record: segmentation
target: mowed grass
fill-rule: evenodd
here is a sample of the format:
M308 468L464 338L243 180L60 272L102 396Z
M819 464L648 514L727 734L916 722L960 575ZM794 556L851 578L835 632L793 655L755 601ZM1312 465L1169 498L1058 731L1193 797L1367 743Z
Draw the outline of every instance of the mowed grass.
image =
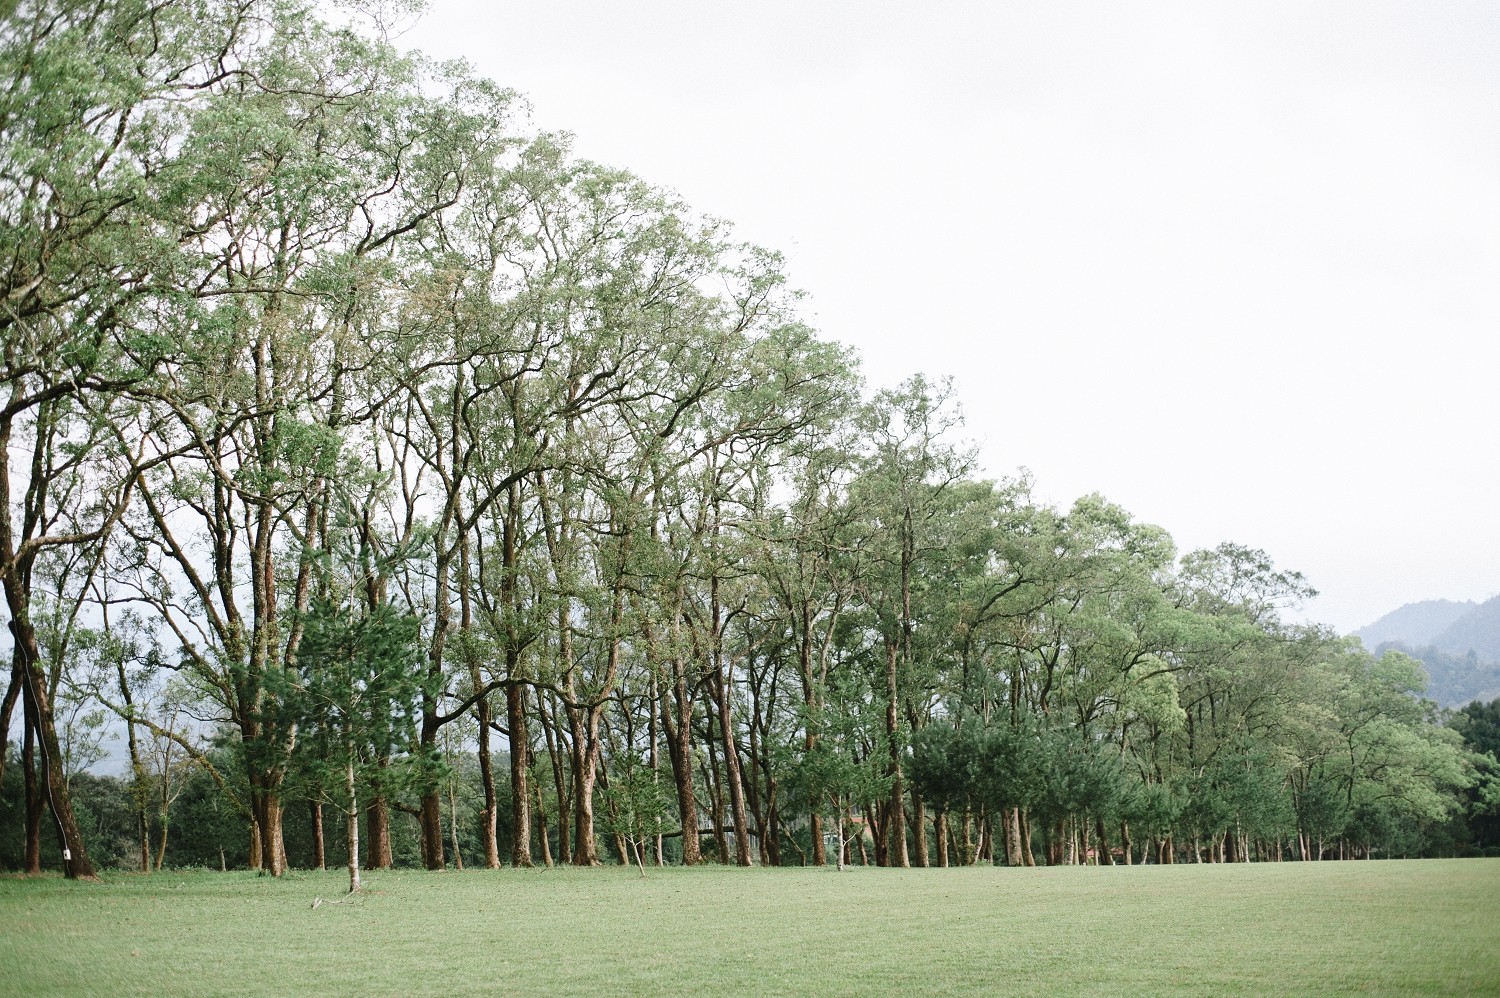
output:
M0 880L0 993L21 995L556 994L1049 994L1132 995L1500 994L1500 860L1412 861L1108 868L898 870L654 869L646 880L625 869L373 873L368 892L352 903L311 905L341 897L341 873L293 873L278 881L241 872L106 876L104 883L70 883L58 878Z

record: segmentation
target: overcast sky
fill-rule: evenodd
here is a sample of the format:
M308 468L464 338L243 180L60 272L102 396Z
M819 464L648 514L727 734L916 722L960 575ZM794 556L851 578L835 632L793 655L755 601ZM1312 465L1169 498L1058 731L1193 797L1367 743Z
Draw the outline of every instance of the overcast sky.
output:
M536 127L574 132L576 151L677 191L698 210L732 220L741 236L782 251L813 325L858 349L870 384L883 388L916 371L954 376L987 475L1033 470L1040 498L1063 504L1094 490L1172 533L1183 551L1228 540L1266 549L1282 566L1303 571L1322 593L1308 616L1350 630L1406 602L1426 598L1484 599L1500 591L1500 32L1500 4L1485 2L1206 3L930 2L469 2L437 0L402 42L440 57L459 57L531 99Z

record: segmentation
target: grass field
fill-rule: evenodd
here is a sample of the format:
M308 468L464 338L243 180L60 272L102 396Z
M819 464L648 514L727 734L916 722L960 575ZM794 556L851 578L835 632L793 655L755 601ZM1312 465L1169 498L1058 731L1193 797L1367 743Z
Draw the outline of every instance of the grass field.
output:
M666 869L642 879L626 869L369 874L367 893L352 903L311 907L315 898L339 899L342 874L292 873L278 882L246 873L111 875L100 885L54 879L0 879L0 993L21 995L552 994L848 994L997 993L1123 995L1500 994L1500 860L1425 861L1105 868L909 870Z

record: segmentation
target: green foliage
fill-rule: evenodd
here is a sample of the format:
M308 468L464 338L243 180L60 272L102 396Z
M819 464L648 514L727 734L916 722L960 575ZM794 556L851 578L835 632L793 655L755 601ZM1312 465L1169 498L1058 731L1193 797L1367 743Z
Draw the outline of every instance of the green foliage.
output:
M1459 709L1452 717L1451 724L1462 736L1467 747L1476 752L1486 753L1500 760L1500 698L1486 703L1472 702Z
M1117 813L1125 791L1124 776L1117 752L1109 746L1080 737L1075 731L1047 731L1035 744L1038 789L1028 804L1039 819L1055 821L1082 815L1112 815Z
M631 847L644 849L644 844L649 838L666 830L666 821L675 803L668 789L659 778L644 766L637 766L617 773L599 796L605 830L623 837Z
M429 674L419 642L419 621L384 604L362 613L322 599L314 603L303 623L304 630L297 657L299 674L293 685L282 692L282 699L298 711L299 721L321 745L316 761L326 769L320 774L325 784L340 784L346 766L353 765L363 780L389 781L397 778L383 762L399 755L404 758L410 731L420 712L424 690L431 697L434 678ZM436 759L411 757L410 765L435 769L439 764Z
M417 859L410 811L421 811L429 864L453 841L472 858L492 817L508 839L541 779L549 823L576 812L600 772L599 828L639 842L678 804L689 824L713 806L766 834L766 859L817 819L857 813L899 864L917 801L981 822L1008 808L1051 830L1129 826L1160 844L1243 836L1265 847L1341 838L1365 850L1421 851L1492 834L1494 780L1471 753L1496 751L1482 711L1466 715L1467 751L1422 696L1446 696L1448 665L1362 649L1281 618L1314 590L1264 552L1230 543L1180 556L1170 535L1095 493L1059 509L1035 500L1028 478L996 483L976 477L950 383L918 375L862 398L854 356L803 323L779 258L622 169L576 159L565 136L529 132L514 93L393 48L382 32L295 0L80 3L34 0L5 7L0 45L0 294L1 374L14 392L0 445L31 491L5 497L5 517L59 537L4 566L7 593L37 628L89 840L106 861L126 861L118 785L85 777L107 702L145 731L169 704L204 719L179 745L215 770L195 773L175 807L170 862L247 863L250 812L268 823L287 804L286 844L294 863L311 861L308 801L392 803L398 859ZM471 753L479 731L518 739L515 787L483 787ZM10 801L3 815L7 851L24 821ZM114 633L80 626L112 612ZM500 691L525 691L499 718Z
M1191 800L1186 788L1181 787L1175 782L1140 783L1131 788L1122 802L1121 817L1149 838L1162 839L1172 835L1180 826L1182 816Z
M1043 720L1024 713L1014 724L1004 721L985 724L974 716L957 725L931 724L914 736L910 773L926 797L953 809L968 804L997 808L1024 807L1046 825L1084 814L1116 815L1127 789L1117 750L1087 738L1076 729L1052 728Z

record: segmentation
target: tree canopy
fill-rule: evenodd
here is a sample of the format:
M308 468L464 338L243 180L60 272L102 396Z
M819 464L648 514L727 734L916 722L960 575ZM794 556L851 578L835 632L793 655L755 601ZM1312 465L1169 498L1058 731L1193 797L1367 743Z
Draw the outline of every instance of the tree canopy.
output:
M1463 816L1493 814L1493 746L1463 740L1424 699L1421 664L1395 651L1381 656L1284 615L1313 591L1263 552L1231 544L1180 555L1167 532L1092 494L1063 510L1034 499L1029 479L987 480L975 466L948 383L916 374L892 389L866 392L853 352L808 327L778 257L631 173L576 158L565 136L531 130L517 95L467 71L399 51L373 23L292 0L23 0L0 25L0 375L0 564L14 659L0 715L0 864L90 876L96 864L244 863L278 875L292 864L365 866L632 862L827 863L915 864L1209 861L1407 854L1454 845ZM116 781L88 771L111 731L124 733L129 771ZM345 841L324 843L324 807L345 816Z

